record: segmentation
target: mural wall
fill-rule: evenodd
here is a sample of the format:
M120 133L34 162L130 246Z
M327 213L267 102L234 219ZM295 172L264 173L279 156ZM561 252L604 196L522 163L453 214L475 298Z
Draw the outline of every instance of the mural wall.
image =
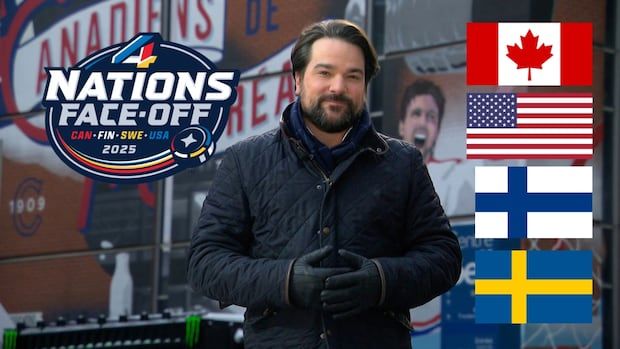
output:
M594 23L594 159L587 162L555 161L553 165L594 166L594 223L603 219L603 128L605 16L606 1L502 1L465 0L373 1L359 0L321 1L251 0L109 0L9 0L0 3L0 223L0 303L10 313L24 313L50 320L63 316L133 313L192 308L197 305L214 310L213 303L188 289L185 278L185 257L191 230L219 162L217 158L202 166L176 175L168 184L172 187L172 206L158 213L162 197L157 183L121 186L95 182L72 171L53 153L46 138L40 102L45 84L47 66L69 66L105 46L123 42L139 32L158 31L170 33L168 39L197 49L221 68L239 69L242 74L226 131L218 143L219 153L237 141L277 127L282 109L295 98L289 58L292 45L303 26L325 18L347 18L368 29L381 54L381 73L369 92L375 123L383 133L412 142L422 149L434 184L459 236L465 257L461 279L452 291L422 307L412 310L412 340L417 348L600 348L602 335L601 311L604 300L595 290L594 325L559 328L532 325L520 327L482 327L473 325L473 249L517 248L514 244L473 238L472 226L474 209L473 173L475 165L499 163L465 159L465 99L467 91L506 92L503 88L468 88L465 84L465 24L470 21L588 21ZM546 249L592 249L596 255L595 284L602 285L601 267L607 253L602 233L595 223L594 239L588 245L574 241L540 241L524 247ZM403 116L409 108L435 111L436 125L407 123ZM420 83L439 91L443 100L407 96L408 87ZM158 237L157 228L165 215L171 222L171 230ZM240 312L244 309L230 308L224 311ZM169 13L162 8L169 2Z

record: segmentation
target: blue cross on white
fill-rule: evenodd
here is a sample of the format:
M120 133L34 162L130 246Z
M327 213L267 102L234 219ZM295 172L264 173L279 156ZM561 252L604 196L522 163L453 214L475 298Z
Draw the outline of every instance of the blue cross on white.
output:
M485 166L475 168L475 238L592 238L592 168L588 166L579 167L569 166L521 167Z

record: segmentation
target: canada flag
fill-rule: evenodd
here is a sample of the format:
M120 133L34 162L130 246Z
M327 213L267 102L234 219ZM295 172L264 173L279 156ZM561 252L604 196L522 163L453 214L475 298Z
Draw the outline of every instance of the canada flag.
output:
M467 23L467 85L538 86L583 85L592 85L592 23Z

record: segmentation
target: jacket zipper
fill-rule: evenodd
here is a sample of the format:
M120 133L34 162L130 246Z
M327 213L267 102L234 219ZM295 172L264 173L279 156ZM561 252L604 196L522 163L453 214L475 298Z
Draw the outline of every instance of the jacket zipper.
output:
M321 176L324 182L327 186L322 199L319 215L319 229L323 226L323 209L325 201L327 194L333 183L331 179L315 161L314 159L310 157L309 161L311 165ZM321 310L321 321L322 333L325 333L327 337L327 332L324 315ZM355 157L367 150L371 150L368 148L364 148L359 151L353 155ZM330 349L329 338L325 337L325 348ZM322 247L322 237L319 232L319 247ZM307 154L304 148L299 147L301 151Z
M332 184L332 180L315 161L315 160L311 158L310 161L311 166L321 175L326 186L321 203L319 214L319 230L318 234L319 242L319 247L324 247L322 242L323 238L320 232L320 230L323 225L323 210L325 201L327 197L328 192ZM324 348L329 349L330 347L329 340L327 337L327 330L324 317L325 315L321 310L321 333L326 335L323 339L325 346Z
M332 183L331 179L329 177L316 162L313 158L313 156L309 154L308 153L301 144L297 143L297 141L294 141L294 144L297 149L301 152L305 154L309 160L309 162L314 169L320 174L325 184L326 183L330 188L332 184Z
M323 179L324 183L328 185L328 189L332 185L332 181L331 179L313 159L311 159L310 162L317 171L319 172Z
M313 159L310 159L310 163L313 168L320 173L326 186L325 190L324 190L319 211L319 231L317 232L319 241L319 248L323 247L322 238L320 231L323 226L323 210L326 198L330 188L332 184L332 180L321 168Z

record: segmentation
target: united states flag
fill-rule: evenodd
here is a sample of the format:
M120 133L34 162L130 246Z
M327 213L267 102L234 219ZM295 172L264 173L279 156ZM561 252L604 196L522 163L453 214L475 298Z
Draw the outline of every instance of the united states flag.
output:
M466 153L468 159L591 159L593 151L592 133L593 111L593 99L591 93L468 93L467 98L467 142Z

